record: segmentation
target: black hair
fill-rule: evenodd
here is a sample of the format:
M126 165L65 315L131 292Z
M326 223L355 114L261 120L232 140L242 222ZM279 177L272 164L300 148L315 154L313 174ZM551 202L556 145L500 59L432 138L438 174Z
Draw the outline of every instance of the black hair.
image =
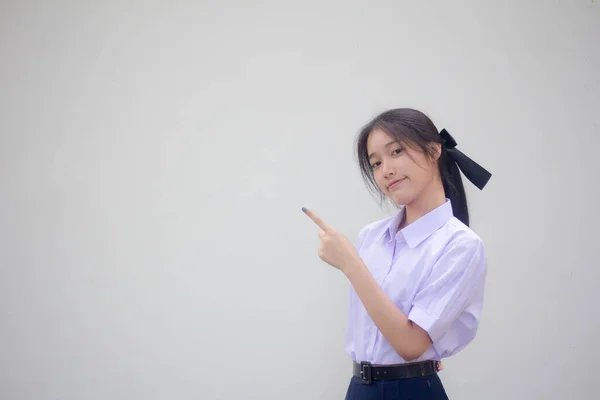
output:
M362 128L356 142L357 157L361 173L369 189L383 201L385 196L375 182L367 148L367 142L370 135L375 129L380 129L399 142L418 149L430 157L434 157L436 149L432 144L437 143L441 145L441 153L438 159L438 166L445 194L451 202L454 216L469 227L469 214L466 196L459 168L452 158L448 154L438 130L430 118L421 111L408 108L399 108L386 111L377 116Z

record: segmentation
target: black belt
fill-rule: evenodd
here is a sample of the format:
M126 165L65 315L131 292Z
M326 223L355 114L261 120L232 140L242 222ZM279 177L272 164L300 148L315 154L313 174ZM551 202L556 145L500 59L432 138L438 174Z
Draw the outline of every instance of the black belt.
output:
M430 360L427 361L396 365L378 366L374 366L368 362L354 363L353 368L353 375L361 379L361 383L370 384L373 380L392 379L407 379L417 377L421 377L436 374L438 371L439 362Z

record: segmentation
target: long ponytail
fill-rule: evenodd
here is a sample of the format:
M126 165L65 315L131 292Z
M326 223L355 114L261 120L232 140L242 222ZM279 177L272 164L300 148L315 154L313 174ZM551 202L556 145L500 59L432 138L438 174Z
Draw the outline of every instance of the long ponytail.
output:
M439 164L440 174L445 194L445 196L451 201L454 216L466 225L469 226L469 213L466 195L460 171L456 163L443 146L442 148L442 153L439 160Z

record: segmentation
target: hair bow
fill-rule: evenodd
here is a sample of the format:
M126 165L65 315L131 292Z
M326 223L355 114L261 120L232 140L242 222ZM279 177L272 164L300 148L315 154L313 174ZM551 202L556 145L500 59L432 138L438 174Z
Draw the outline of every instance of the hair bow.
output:
M442 144L451 158L455 161L459 168L468 180L481 190L485 187L491 177L491 173L456 148L457 144L456 140L450 135L446 129L442 129L440 133L442 140Z

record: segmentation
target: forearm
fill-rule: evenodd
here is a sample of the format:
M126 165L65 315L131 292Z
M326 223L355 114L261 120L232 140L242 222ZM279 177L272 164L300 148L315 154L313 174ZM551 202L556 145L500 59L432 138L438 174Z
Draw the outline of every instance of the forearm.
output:
M353 287L372 320L382 334L402 358L409 361L419 357L429 346L431 342L427 333L409 320L407 316L395 305L381 289L362 260L357 258L343 270Z

